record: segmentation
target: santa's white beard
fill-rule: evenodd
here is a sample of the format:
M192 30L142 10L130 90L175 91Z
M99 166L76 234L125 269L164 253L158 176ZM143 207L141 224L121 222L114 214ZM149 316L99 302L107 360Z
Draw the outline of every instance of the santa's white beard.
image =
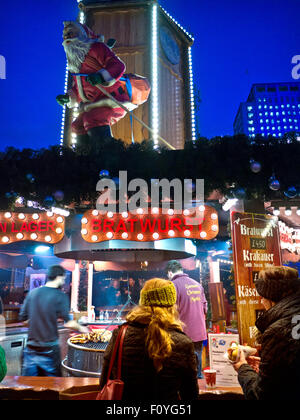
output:
M80 72L81 65L84 61L86 56L89 51L91 46L95 41L90 39L83 41L77 38L69 39L63 42L63 46L67 56L68 68L70 72L76 73Z

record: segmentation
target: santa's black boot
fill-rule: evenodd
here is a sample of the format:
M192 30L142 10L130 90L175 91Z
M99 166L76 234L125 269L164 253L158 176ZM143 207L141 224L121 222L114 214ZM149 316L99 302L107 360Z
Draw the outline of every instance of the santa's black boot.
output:
M111 129L109 125L104 125L106 126L100 126L91 128L88 132L88 134L93 144L94 144L97 142L103 142L108 141L112 139Z

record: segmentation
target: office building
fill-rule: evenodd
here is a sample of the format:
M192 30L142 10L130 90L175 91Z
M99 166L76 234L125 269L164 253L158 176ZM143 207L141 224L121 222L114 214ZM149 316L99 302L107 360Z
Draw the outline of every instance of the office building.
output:
M264 83L252 85L251 90L246 102L241 103L234 121L234 134L244 134L250 137L254 137L257 135L264 137L272 136L277 137L281 137L288 132L296 132L300 131L300 82L288 82L284 83Z

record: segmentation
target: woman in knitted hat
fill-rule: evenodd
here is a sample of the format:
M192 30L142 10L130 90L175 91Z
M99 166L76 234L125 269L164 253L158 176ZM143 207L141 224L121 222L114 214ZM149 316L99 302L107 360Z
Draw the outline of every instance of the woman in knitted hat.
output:
M262 299L262 303L266 310L256 321L256 326L260 334L261 351L260 358L256 358L259 370L257 373L247 362L242 351L240 360L233 366L238 373L238 380L243 389L246 399L269 400L294 400L299 399L300 395L300 298L300 283L297 270L287 267L281 266L279 267L271 267L259 273L259 277L255 284L257 290ZM253 360L248 363L254 364Z
M126 319L128 326L124 340L122 362L122 379L124 383L123 400L151 401L160 400L193 400L198 398L197 365L192 341L183 333L176 309L176 289L171 281L156 278L147 281L141 291L140 302L128 315ZM100 389L106 384L108 367L117 335L119 330L116 329L105 352L100 382ZM116 369L113 369L111 379L116 378Z

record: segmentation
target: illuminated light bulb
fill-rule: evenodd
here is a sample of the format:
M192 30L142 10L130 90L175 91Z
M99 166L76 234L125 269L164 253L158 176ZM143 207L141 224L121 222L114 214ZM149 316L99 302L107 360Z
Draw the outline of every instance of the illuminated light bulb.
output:
M168 233L169 236L173 237L175 234L174 230L169 230Z
M168 212L169 215L173 215L174 214L174 210L173 209L169 209Z
M205 210L205 206L204 205L200 205L198 209L199 209L200 212L204 212Z
M30 236L30 237L32 240L36 240L38 236L36 233L32 233Z
M292 211L288 209L286 210L285 211L285 215L287 216L291 216L292 212Z
M297 209L296 213L299 217L300 215L300 209Z
M159 208L155 207L153 208L152 209L152 214L158 214L159 212Z
M45 237L45 241L47 242L51 242L52 239L50 235L48 235Z
M141 233L140 232L137 236L138 241L139 240L142 240L144 237L145 236Z
M92 213L93 216L98 216L99 212L97 210L93 210Z
M280 210L276 209L274 209L273 213L275 216L279 216L280 214Z
M5 236L2 238L2 242L5 243L9 242L9 237Z
M217 218L218 217L216 213L212 213L211 215L211 219L216 220Z
M190 211L186 209L183 211L183 214L186 216L190 215Z
M88 223L88 219L84 217L84 218L81 219L82 224L87 224Z
M217 231L218 230L218 226L216 225L212 225L211 228L212 231Z
M184 233L185 236L190 236L191 234L190 230L185 230Z
M142 208L138 208L137 210L137 214L141 214L140 215L144 213L142 212L144 212Z
M113 212L109 211L108 213L107 211L107 216L108 218L112 218L114 216Z
M62 223L63 222L63 218L60 216L59 217L58 216L56 220L58 223Z
M39 219L39 215L36 213L35 212L32 216L33 219L35 220Z
M126 212L122 212L122 216L123 218L127 218L128 217L128 213Z
M9 212L6 212L4 215L5 218L11 218L12 216L13 215Z
M62 227L61 229L60 227L56 229L56 233L59 234L61 234L63 230L62 231Z
M154 233L153 233L152 237L153 235L153 239L155 239L155 240L159 238L159 234L156 232Z
M127 232L123 232L121 236L122 236L123 239L127 239L128 237L128 233Z
M18 218L22 220L25 219L25 215L22 213L21 212L18 216Z
M24 235L23 234L19 232L18 234L17 232L16 238L19 239L23 239Z
M106 236L109 240L110 239L113 237L113 233L111 232L107 232Z
M204 231L202 231L201 233L200 231L200 236L201 238L205 238L207 235L208 234Z
M98 236L96 235L92 235L92 237L91 238L93 242L96 242L98 240Z
M48 217L52 217L54 214L55 213L49 211L46 213Z
M86 235L88 232L88 230L84 228L81 230L81 234L84 235Z

